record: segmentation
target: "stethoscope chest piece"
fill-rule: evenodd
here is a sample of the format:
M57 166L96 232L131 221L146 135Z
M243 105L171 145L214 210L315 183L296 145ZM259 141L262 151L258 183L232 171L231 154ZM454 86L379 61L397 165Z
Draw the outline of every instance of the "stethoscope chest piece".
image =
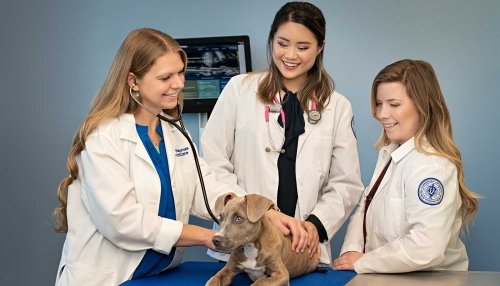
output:
M317 124L321 118L321 113L315 109L308 111L308 122L311 124Z
M317 124L321 118L322 117L320 112L317 109L317 105L315 101L316 100L316 96L314 92L313 99L313 101L311 101L311 107L309 112L308 113L308 122L311 124Z

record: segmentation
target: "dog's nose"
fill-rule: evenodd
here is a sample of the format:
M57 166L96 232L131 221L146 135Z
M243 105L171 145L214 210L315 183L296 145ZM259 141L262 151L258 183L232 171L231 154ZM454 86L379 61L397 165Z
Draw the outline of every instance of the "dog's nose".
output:
M223 237L219 235L214 235L212 239L212 241L215 247L220 247L223 241Z

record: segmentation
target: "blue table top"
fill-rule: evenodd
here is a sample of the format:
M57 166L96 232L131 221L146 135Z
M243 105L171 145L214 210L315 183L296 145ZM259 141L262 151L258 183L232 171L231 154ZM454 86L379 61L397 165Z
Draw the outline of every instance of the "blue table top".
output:
M143 286L164 285L181 285L185 286L192 285L204 285L211 277L226 264L218 262L184 262L174 269L164 272L159 275L137 280L127 281L120 285L129 286L139 285ZM325 286L323 285L339 286L344 285L352 279L357 274L352 271L336 271L329 268L326 273L314 272L291 280L289 285L294 286L306 285L309 286ZM250 285L252 282L245 273L236 276L231 285L236 286Z

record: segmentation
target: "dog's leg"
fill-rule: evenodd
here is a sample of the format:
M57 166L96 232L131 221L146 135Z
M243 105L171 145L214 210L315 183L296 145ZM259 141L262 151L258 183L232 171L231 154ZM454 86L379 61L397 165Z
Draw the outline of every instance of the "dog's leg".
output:
M289 286L289 274L283 262L280 259L271 265L266 265L266 272L270 276L256 280L251 286Z
M285 273L275 273L271 276L259 279L252 284L250 285L253 286L289 286L289 277L287 272Z
M226 265L211 278L209 279L205 285L206 286L226 286L230 285L234 277L242 271L235 267L230 266L232 265L228 263L226 263Z

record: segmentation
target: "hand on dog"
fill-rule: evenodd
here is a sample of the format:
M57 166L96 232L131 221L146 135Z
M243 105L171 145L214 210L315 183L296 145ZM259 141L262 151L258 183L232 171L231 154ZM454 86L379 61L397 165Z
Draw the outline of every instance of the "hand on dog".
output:
M217 251L215 246L213 242L213 237L216 233L216 231L211 230L209 237L208 235L208 239L205 243L205 246L210 249L216 251Z
M316 254L318 254L318 258L320 253L319 240L319 235L317 229L315 225L308 221L301 221L302 225L306 231L308 235L307 247L308 249L309 258L311 258Z
M179 247L194 246L205 246L211 249L215 249L212 239L216 232L215 230L209 229L196 225L184 224L182 229L181 234L175 245Z
M345 253L341 256L333 261L332 266L333 270L354 270L354 263L358 261L358 260L365 254L360 252L354 251L350 251Z
M308 241L308 233L302 225L301 221L298 220L275 210L269 209L266 214L269 220L286 236L291 234L292 242L292 250L298 253L300 252L304 252L307 247Z

